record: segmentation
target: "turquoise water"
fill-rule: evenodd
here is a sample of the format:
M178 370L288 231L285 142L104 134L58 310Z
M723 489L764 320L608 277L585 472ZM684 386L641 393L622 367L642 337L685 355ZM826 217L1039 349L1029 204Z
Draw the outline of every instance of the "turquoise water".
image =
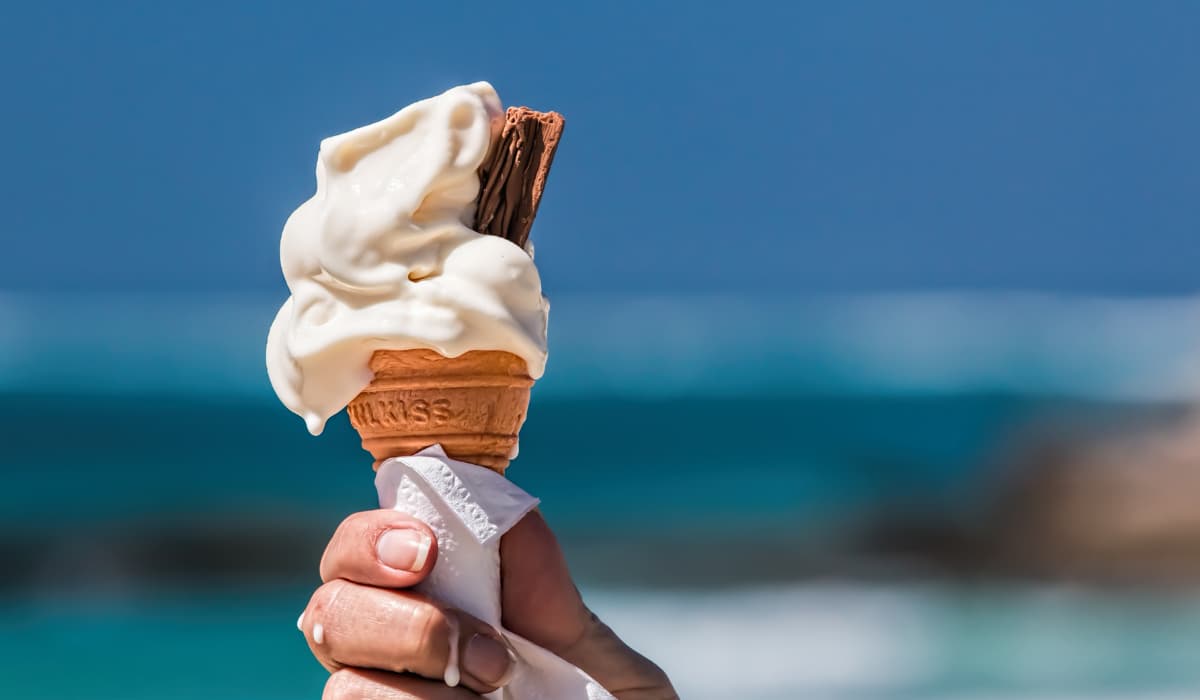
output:
M941 296L754 303L739 299L555 300L550 373L539 385L511 477L540 498L594 607L635 644L663 664L690 698L1183 698L1200 693L1200 598L1187 590L1103 590L1042 582L955 578L952 570L861 549L861 533L901 518L977 523L1006 456L1029 435L1112 424L1192 398L1200 338L1200 306L1191 300L1078 300ZM261 336L273 304L247 300L0 299L0 555L0 697L83 699L318 697L323 675L293 631L325 539L343 515L374 504L369 461L342 416L318 439L273 400L261 369Z
M585 591L597 612L672 674L683 697L704 700L721 698L866 700L969 699L1010 700L1192 699L1200 685L1200 600L1178 596L1155 599L1065 589L878 586L827 583L698 592ZM126 598L34 600L0 609L3 656L0 673L6 697L30 699L149 700L158 698L276 700L319 697L325 673L311 658L293 623L308 591L284 587Z
M975 467L1008 431L1013 430L1035 410L1070 410L1075 404L986 394L965 396L630 399L535 399L511 477L546 500L545 507L568 527L585 527L596 516L616 510L639 528L662 520L690 522L696 513L739 515L767 521L815 516L823 509L867 505L879 498L938 497L976 477ZM62 518L101 519L170 514L182 505L200 510L258 510L271 501L332 515L372 497L369 464L343 414L317 439L308 435L297 420L272 402L202 400L155 396L54 396L9 394L0 410L0 419L13 429L4 442L6 488L0 494L0 521L34 519L54 503L65 508ZM613 435L622 437L621 454L604 448Z

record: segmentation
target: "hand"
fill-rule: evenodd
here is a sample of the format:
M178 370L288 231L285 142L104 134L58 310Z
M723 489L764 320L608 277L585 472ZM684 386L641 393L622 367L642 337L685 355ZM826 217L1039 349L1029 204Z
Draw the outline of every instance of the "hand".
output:
M512 659L498 632L476 618L406 589L423 580L436 564L437 542L429 528L409 516L388 509L353 514L340 525L323 555L320 570L324 584L316 591L298 623L314 655L331 673L323 700L456 700L472 698L505 685L511 673ZM542 517L534 511L517 524L501 541L502 621L504 627L560 656L583 670L621 700L678 700L669 680L659 668L627 646L585 606L569 574L558 543ZM455 630L461 679L459 687L449 687L444 680Z

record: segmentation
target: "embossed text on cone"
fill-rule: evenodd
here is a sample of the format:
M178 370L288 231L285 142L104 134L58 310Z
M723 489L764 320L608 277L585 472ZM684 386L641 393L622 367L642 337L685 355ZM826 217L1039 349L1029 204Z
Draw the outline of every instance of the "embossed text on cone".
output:
M370 364L375 379L348 406L350 421L361 436L363 448L375 457L375 467L390 457L411 455L433 444L441 444L450 457L503 472L516 450L519 432L525 420L533 378L529 376L525 362L518 356L503 351L473 351L451 359L431 350L380 350L373 354Z

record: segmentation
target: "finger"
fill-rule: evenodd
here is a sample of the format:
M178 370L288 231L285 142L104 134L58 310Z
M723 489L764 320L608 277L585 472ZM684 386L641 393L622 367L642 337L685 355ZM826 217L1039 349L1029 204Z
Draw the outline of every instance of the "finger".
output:
M332 674L326 684L321 700L465 700L478 699L478 695L463 688L452 688L440 682L376 671L357 669L342 669Z
M327 547L321 561L320 572L323 581L328 582L340 578L368 585L392 588L404 588L413 586L425 578L434 565L437 552L436 538L428 526L411 516L391 510L375 510L352 514L340 524Z
M554 535L540 513L533 511L527 515L504 536L501 542L502 592L503 625L515 633L559 654L583 637L592 624L592 616L585 606L570 575L565 558Z
M481 621L461 611L443 608L425 597L409 591L380 589L336 579L316 591L299 623L313 653L324 666L332 671L348 666L401 673L410 672L429 679L442 680L451 685L462 684L477 692L489 692L507 682L513 663L508 647L497 632Z
M572 580L564 557L554 535L540 513L534 511L526 516L504 536L501 543L503 623L506 628L538 644L584 670L607 689L631 700L641 697L674 697L670 682L659 668L626 645L585 606Z

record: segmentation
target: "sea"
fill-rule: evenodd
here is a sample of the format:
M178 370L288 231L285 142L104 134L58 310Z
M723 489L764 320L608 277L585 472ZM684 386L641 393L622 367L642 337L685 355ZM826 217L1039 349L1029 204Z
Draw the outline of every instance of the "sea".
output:
M865 535L899 522L977 523L1010 459L1027 442L1067 433L1078 439L1153 415L1186 414L1200 395L1200 299L1062 297L1034 294L910 293L819 297L662 296L552 297L550 364L535 393L511 478L540 499L591 607L629 642L668 671L683 698L809 699L1151 700L1200 697L1200 587L1131 585L968 572L919 553L871 549ZM325 541L344 515L374 506L370 461L342 415L318 438L274 399L263 369L263 339L279 300L250 296L44 295L0 294L0 630L0 698L94 700L319 698L325 672L311 659L293 623L318 581L315 568Z

